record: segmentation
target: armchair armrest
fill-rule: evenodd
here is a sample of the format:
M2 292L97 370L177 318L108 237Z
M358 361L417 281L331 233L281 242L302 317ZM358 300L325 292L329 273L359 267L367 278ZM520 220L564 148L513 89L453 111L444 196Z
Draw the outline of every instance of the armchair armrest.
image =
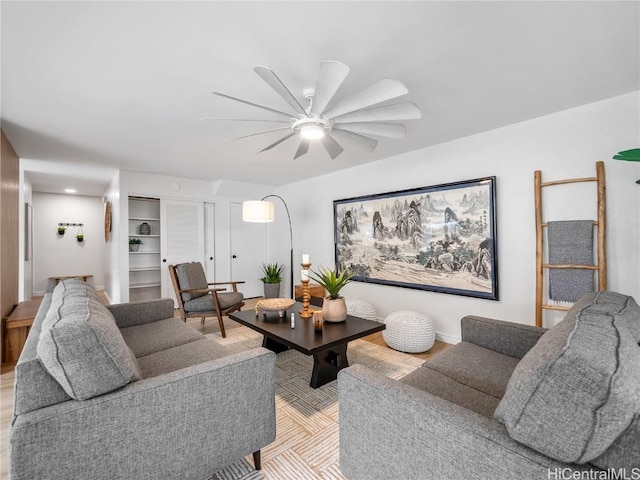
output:
M401 479L451 478L462 479L513 478L533 480L547 479L548 469L574 467L550 459L511 439L503 426L497 422L426 392L386 377L358 364L338 372L340 469L349 480L368 479Z
M470 315L464 317L461 321L462 341L469 342L497 352L517 358L521 358L532 348L547 329L533 326Z
M247 282L243 281L229 281L227 282L216 282L208 283L208 285L214 285L212 286L219 285L231 285L232 287L233 292L237 292L237 284L243 284ZM223 289L217 289L220 290L226 290L226 288L221 288Z
M159 299L157 300L145 301L108 305L107 307L114 317L118 327L122 328L149 323L160 320L173 317L174 311L174 304L172 299Z
M148 478L151 472L163 471L162 478L208 478L214 471L262 448L275 439L275 354L263 348L257 348L132 383L119 390L84 401L69 401L15 417L10 433L12 478L19 480L37 478L89 478L103 480L118 478Z

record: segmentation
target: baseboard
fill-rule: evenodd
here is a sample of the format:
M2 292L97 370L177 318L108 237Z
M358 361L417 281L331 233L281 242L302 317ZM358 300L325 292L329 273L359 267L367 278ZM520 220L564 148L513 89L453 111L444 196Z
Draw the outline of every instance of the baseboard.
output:
M436 340L437 340L444 343L452 344L456 344L461 342L461 338L453 337L448 335L444 335L437 333L436 334Z

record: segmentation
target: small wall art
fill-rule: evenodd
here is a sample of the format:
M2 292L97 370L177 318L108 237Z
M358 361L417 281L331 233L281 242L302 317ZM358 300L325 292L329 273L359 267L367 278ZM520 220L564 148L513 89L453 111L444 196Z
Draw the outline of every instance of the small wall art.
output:
M339 270L348 269L356 273L353 280L357 281L498 300L496 198L496 180L494 176L452 183L344 199L334 201L334 228L336 265Z

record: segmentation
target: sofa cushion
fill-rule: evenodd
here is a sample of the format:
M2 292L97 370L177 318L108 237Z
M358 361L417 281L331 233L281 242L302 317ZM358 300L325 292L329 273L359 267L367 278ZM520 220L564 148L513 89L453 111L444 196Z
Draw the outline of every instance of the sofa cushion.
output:
M492 418L495 410L499 402L499 399L458 382L451 378L427 367L422 367L415 370L399 380L401 383L410 385L421 390L426 391L438 397L477 413L485 417Z
M201 338L201 339L187 344L181 345L138 358L138 362L143 379L160 375L198 364L224 357L234 353L229 348L218 344L214 341L208 338Z
M613 304L615 310L619 310L614 314L616 323L624 325L631 334L637 343L640 343L640 308L633 297L610 291L602 291L597 293L597 304ZM589 298L596 295L592 293Z
M177 265L175 269L179 284L181 290L191 290L200 289L205 290L209 288L207 280L202 265L198 262L192 262ZM184 302L200 297L207 294L207 292L200 292L198 293L182 293L181 295Z
M38 357L51 376L55 378L69 396L77 400L85 400L112 391L140 378L136 360L124 341L112 316L101 301L85 294L75 287L55 297L44 320L37 348Z
M608 457L602 455L630 427L640 414L640 348L619 317L629 303L610 302L611 296L602 293L590 294L574 304L564 320L549 330L519 363L508 385L507 390L495 413L496 418L503 423L513 438L548 456L566 462L585 463L600 457L604 468ZM618 446L618 451L625 452L626 448ZM625 461L618 456L616 461Z
M143 357L157 352L202 339L203 335L193 328L187 325L181 320L174 318L169 318L149 323L123 328L120 331L124 340L136 357Z
M468 342L461 342L456 345L435 356L423 365L444 375L462 384L496 398L500 399L504 394L510 378L519 360L514 358Z
M215 311L212 294L207 294L206 296L202 296L191 300L184 303L184 310L191 313L194 312L210 312ZM223 310L242 302L244 298L242 292L218 292L218 297L220 308Z

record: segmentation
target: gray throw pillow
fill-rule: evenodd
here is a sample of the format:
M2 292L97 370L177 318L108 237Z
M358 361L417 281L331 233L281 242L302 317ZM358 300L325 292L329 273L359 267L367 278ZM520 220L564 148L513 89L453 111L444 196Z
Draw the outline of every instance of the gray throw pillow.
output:
M90 294L85 294L76 285L53 301L43 322L37 349L38 357L51 376L55 378L69 396L77 400L85 400L112 391L140 378L137 362L133 354L125 342L111 314L101 301L97 300Z
M504 424L512 438L548 456L564 462L586 463L600 457L601 465L606 468L607 456L602 454L626 431L631 428L640 412L640 349L621 317L630 302L612 302L611 297L604 292L590 294L576 302L563 321L546 332L518 364L508 384L506 392L495 413L495 417ZM615 463L626 461L618 455Z

